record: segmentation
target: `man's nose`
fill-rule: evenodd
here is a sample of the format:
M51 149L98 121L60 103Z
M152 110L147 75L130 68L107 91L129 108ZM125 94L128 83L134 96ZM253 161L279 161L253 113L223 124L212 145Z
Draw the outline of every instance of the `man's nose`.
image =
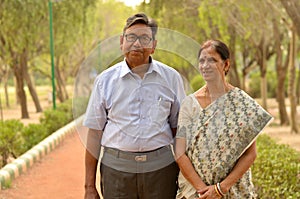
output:
M139 38L137 38L136 41L134 41L133 45L136 46L141 46L141 43Z

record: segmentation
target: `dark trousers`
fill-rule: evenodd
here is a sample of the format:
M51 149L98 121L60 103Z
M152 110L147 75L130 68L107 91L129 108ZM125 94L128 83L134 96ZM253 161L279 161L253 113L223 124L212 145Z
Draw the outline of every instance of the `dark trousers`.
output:
M174 199L176 196L178 186L177 181L179 170L178 166L176 162L172 162L172 163L165 167L158 170L153 171L144 173L130 173L117 170L113 169L102 163L101 163L100 167L101 179L101 189L104 199Z

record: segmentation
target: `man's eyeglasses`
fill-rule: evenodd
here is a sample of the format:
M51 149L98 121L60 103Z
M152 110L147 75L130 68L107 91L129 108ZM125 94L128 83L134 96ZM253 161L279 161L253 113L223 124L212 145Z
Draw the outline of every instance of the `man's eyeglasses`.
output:
M126 41L131 42L135 42L138 38L139 40L139 42L143 45L148 45L152 40L153 39L146 35L137 36L136 34L127 34L125 35Z

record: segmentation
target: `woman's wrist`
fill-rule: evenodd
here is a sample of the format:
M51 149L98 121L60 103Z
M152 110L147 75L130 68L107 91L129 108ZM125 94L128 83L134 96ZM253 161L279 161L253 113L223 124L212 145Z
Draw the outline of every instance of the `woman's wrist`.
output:
M216 192L218 196L222 198L224 196L223 192L222 194L221 192L218 185L220 184L218 182L215 186L214 184L215 193Z
M225 194L229 191L230 187L226 186L227 185L223 182L218 183L217 182L217 186L219 184L219 188L222 193Z
M198 192L204 189L206 186L205 184L201 185L200 185L194 188L198 191L196 192Z
M223 196L225 195L225 192L223 191L221 186L220 183L217 183L216 186L217 188L219 193Z

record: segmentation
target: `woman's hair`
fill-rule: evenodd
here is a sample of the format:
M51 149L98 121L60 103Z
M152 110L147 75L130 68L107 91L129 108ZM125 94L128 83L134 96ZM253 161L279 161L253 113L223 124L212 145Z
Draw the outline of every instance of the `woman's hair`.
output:
M219 54L223 61L224 60L230 59L230 53L229 49L226 44L218 40L207 40L202 44L198 54L198 58L200 57L202 50L210 47L214 48L217 53Z

